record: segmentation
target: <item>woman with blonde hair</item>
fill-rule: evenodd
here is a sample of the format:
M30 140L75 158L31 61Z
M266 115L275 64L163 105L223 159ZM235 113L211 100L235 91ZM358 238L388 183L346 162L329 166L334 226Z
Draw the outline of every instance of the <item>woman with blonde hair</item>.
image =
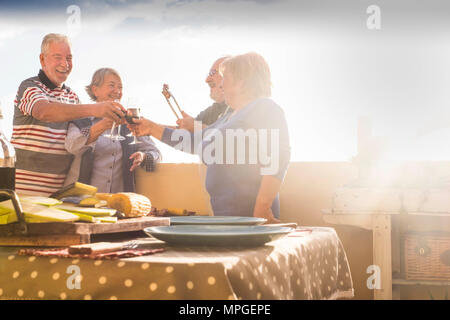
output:
M219 67L223 77L223 89L226 102L234 111L200 132L195 132L188 135L185 130L165 128L147 119L136 120L136 126L128 126L138 135L150 135L174 147L184 146L183 151L200 154L202 160L207 166L206 189L210 195L212 207L215 215L252 216L266 218L268 223L279 222L280 213L279 196L279 189L286 173L290 158L290 150L287 124L283 110L271 99L271 76L269 66L261 55L252 52L227 58ZM201 143L196 145L200 136Z

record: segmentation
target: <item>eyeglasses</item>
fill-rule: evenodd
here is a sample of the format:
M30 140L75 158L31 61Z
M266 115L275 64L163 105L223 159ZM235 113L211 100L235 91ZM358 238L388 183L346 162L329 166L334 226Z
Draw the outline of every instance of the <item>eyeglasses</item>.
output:
M218 72L217 69L211 69L208 74L208 76L212 76L211 77L213 76Z

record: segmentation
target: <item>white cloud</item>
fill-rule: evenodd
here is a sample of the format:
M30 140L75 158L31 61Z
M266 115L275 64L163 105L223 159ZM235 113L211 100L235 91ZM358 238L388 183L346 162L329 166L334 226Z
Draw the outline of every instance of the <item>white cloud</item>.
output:
M18 25L13 26L4 22L0 22L0 47L2 46L9 40L19 36L25 32L26 32L27 28L26 27L22 27Z

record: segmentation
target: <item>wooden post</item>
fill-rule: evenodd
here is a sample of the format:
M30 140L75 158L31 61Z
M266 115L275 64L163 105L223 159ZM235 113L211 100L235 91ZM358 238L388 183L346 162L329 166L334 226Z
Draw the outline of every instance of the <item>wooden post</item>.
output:
M391 218L391 225L392 235L391 233L392 241L392 269L393 273L396 277L400 277L401 271L401 242L400 221L402 214L398 215L393 215Z
M392 246L391 244L392 252L392 271L394 277L394 274L396 278L399 278L402 272L401 265L401 241L400 222L403 215L404 217L404 212L399 215L393 215L391 218L391 223L392 235L391 233L392 241ZM401 288L398 286L392 286L392 300L401 300Z
M392 300L392 266L391 243L391 215L373 215L373 264L380 267L381 285L381 289L374 289L374 300Z

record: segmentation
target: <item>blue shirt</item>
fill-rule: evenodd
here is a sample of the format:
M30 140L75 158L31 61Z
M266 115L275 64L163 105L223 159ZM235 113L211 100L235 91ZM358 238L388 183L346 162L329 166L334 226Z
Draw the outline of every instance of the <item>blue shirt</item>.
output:
M165 128L161 141L186 152L199 154L203 162L207 165L206 188L209 194L214 215L239 216L252 216L261 181L263 175L271 175L282 181L286 173L290 158L290 150L288 130L284 112L273 100L266 98L261 98L253 101L237 112L228 114L203 130L199 133L190 133L186 130ZM279 219L280 209L278 194L272 205L272 211L275 217ZM269 161L267 156L272 156Z

